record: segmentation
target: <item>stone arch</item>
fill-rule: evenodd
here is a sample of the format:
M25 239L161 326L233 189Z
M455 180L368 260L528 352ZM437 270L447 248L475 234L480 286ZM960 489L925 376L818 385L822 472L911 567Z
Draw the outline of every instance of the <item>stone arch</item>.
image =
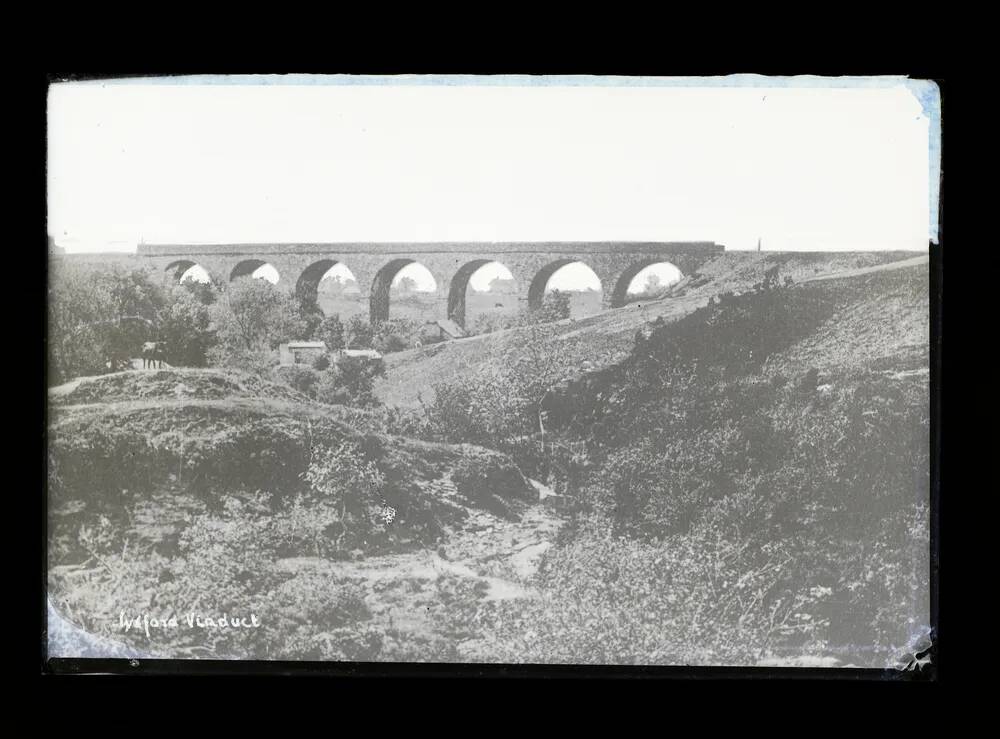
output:
M316 299L320 283L328 271L338 265L347 266L343 262L333 259L322 259L307 266L300 275L296 282L295 293L301 299Z
M423 263L418 260L410 258L400 258L392 260L383 266L377 273L372 284L370 302L370 322L374 324L389 319L390 293L393 281L401 270L413 264L419 264L432 274L437 289L441 290L441 283L438 277Z
M579 263L583 264L601 279L597 272L585 260L570 257L556 260L548 264L539 270L533 278L528 291L528 303L529 309L534 310L540 308L543 304L546 287L549 281L558 270L570 264ZM601 284L603 291L604 287L602 279Z
M513 277L513 272L500 260L489 258L471 260L463 265L452 278L449 286L447 308L447 317L455 321L464 328L466 327L466 304L467 292L470 280L477 271L487 265L495 263L502 265Z
M676 268L683 278L683 272L678 265L661 257L651 257L636 262L630 265L620 274L613 287L608 303L609 307L614 308L624 306L628 301L628 289L632 281L640 272L648 267L659 264L666 264Z
M193 267L199 266L207 272L209 271L195 261L182 259L169 263L164 270L167 281L172 280L176 285L180 283L185 273Z
M274 265L264 260L252 258L243 260L235 265L230 274L230 282L243 277L251 277L255 271L261 267L270 264L273 269ZM279 274L279 282L280 280L280 272Z

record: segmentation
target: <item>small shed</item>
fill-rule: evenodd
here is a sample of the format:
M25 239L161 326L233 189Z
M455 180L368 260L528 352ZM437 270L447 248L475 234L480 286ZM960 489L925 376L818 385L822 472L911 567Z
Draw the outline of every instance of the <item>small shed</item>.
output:
M319 341L299 341L280 344L279 348L280 356L280 363L283 367L295 364L310 364L318 357L326 354L327 350L325 342Z
M466 333L458 323L453 320L447 319L427 322L422 328L420 332L420 338L423 343L426 343L466 337Z

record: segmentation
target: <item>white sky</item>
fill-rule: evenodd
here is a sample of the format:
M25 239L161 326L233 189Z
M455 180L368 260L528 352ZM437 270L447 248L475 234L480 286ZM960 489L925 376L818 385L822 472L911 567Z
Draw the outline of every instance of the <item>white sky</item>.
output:
M52 86L49 98L49 233L68 251L132 250L138 241L180 243L297 241L712 240L734 249L764 248L777 250L926 249L930 219L928 161L929 122L918 99L905 86L844 89L789 87L567 87L316 85L218 85L61 83Z

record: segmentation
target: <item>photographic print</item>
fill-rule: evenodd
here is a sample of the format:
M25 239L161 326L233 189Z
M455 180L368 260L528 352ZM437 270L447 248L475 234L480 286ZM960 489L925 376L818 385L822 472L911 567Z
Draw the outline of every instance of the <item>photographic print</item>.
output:
M930 257L939 248L941 98L935 82L899 77L716 77L208 75L53 80L47 102L47 645L49 658L98 658L534 665L925 669L932 645Z

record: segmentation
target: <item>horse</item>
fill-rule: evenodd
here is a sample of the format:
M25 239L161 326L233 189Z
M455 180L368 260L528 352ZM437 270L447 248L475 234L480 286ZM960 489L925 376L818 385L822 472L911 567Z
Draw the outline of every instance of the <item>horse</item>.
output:
M145 342L142 346L141 355L143 362L143 370L158 365L161 369L166 352L166 343L161 341L159 342Z

